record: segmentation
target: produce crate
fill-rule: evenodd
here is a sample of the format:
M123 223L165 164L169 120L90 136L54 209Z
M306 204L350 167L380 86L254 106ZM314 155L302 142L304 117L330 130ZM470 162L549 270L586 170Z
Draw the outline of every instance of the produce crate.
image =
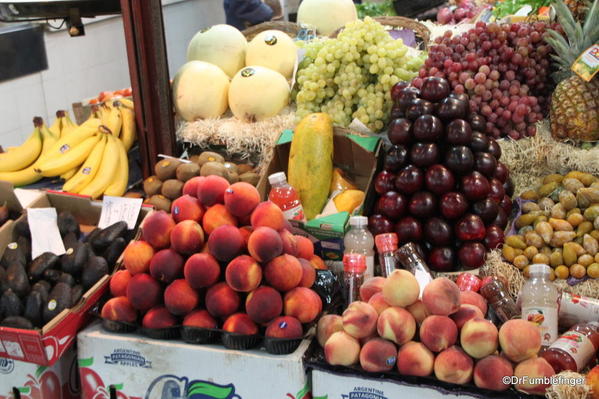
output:
M0 327L0 356L45 366L52 366L61 357L74 342L77 332L90 320L89 311L98 301L107 289L110 278L107 274L85 293L78 304L69 309L65 309L41 329L28 330L5 327ZM53 192L49 192L30 205L31 208L53 207L59 212L64 210L72 213L82 227L82 231L90 230L98 223L102 207L102 203L98 201L93 201L86 197ZM0 258L8 244L14 241L16 235L13 222L5 229L0 230ZM149 208L142 208L137 221L138 225L149 212ZM120 259L115 266L113 272L118 269Z
M0 206L5 204L8 208L9 212L9 220L5 223L0 225L0 232L10 224L14 222L20 216L23 211L23 207L12 184L8 182L4 181L0 181ZM31 197L35 200L42 195L41 193L31 192Z
M365 214L374 206L375 194L372 188L374 178L382 166L381 143L378 137L354 134L345 129L335 128L334 135L334 166L342 169L348 177L358 188L366 193L366 197L362 206L354 214L359 215ZM343 238L348 229L348 223L350 215L348 212L341 212L332 215L316 218L305 223L295 221L291 222L293 226L318 240L315 244L315 252L325 260L334 261L342 261L344 248ZM257 187L262 199L266 200L271 188L267 177L274 173L282 171L287 173L289 156L293 132L286 129L280 136L274 149L273 157L268 165L262 172L260 181Z
M232 351L216 345L192 345L177 341L154 340L137 335L123 335L105 332L97 322L80 333L78 337L78 353L82 390L81 399L89 399L101 397L174 398L212 398L243 399L264 398L281 399L285 398L304 399L311 398L307 378L302 359L311 341L304 340L298 349L290 355L272 355L262 351Z

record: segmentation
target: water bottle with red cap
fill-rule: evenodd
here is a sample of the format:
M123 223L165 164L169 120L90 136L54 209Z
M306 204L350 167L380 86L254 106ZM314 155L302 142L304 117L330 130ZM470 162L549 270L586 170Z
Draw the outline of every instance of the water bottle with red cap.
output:
M364 281L364 277L367 267L366 256L362 254L351 253L349 254L345 254L343 258L344 272L344 280L345 296L347 305L353 302L360 300L359 294L359 290Z

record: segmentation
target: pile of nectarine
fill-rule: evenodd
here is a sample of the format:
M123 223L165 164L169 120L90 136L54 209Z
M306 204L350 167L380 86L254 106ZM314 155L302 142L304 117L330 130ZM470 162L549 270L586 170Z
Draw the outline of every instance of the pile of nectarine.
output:
M348 366L359 363L364 371L371 372L389 372L395 368L402 375L424 377L434 375L439 380L449 383L466 384L472 381L477 387L497 391L508 390L513 376L527 376L530 382L535 377L549 377L554 374L553 369L543 358L537 356L541 346L540 330L536 324L518 319L508 321L499 329L483 316L487 313L487 301L475 291L461 291L454 282L446 278L436 278L424 288L422 298L418 300L420 289L415 276L405 270L395 270L388 278L376 277L367 280L360 288L360 301L351 303L341 315L325 315L318 322L317 340L324 349L325 360L331 365ZM533 385L523 382L515 387L523 392L543 394L548 385L539 384Z
M292 234L281 210L273 202L260 202L259 192L251 184L240 182L231 185L221 176L209 176L190 179L183 190L186 194L173 201L170 214L164 211L154 211L143 222L141 240L132 242L123 253L124 269L117 272L109 283L113 297L102 309L102 316L108 320L136 323L140 320L143 328L162 328L179 325L211 329L220 328L229 332L250 335L258 334L263 326L267 336L278 338L300 338L303 334L303 324L310 323L321 313L322 303L318 294L309 288L314 284L317 269L322 268L323 262L314 252L313 244L308 238Z

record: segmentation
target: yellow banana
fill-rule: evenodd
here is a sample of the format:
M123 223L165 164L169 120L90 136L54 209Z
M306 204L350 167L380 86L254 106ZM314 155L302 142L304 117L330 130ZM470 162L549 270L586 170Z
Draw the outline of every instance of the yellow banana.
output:
M34 130L26 141L22 145L12 149L8 152L0 154L0 172L9 172L18 171L27 167L33 163L40 155L42 148L42 137L40 127L36 125Z
M60 178L63 180L67 181L70 179L77 173L78 169L77 167L74 168L60 175Z
M123 143L125 151L130 151L129 150L133 145L136 139L136 126L135 113L133 109L122 105L118 107L122 117L122 127L121 131L120 138Z
M82 164L89 155L100 138L99 134L88 138L73 148L57 157L52 156L53 152L47 155L47 159L36 168L36 172L37 172L47 177L58 176Z
M134 105L133 101L128 98L119 98L118 101L119 103L120 101L121 105L126 107L132 110L134 109Z
M118 139L111 135L107 135L107 141L100 166L96 175L93 180L78 193L80 194L89 196L94 199L100 197L104 192L112 183L119 166L119 150L117 141Z
M68 134L62 136L49 151L50 154L57 158L68 152L88 138L98 134L100 126L100 120L92 117Z
M67 111L58 111L63 113L62 122L62 123L61 137L68 135L74 130L80 126L78 125L72 121Z
M107 136L103 134L99 141L95 146L85 161L77 171L75 175L63 185L63 191L69 191L67 192L77 193L91 182L97 173L102 160L102 158L106 144Z
M50 127L48 127L49 131L57 138L60 138L61 133L62 129L62 117L58 115L63 111L57 111L56 113L56 117L54 121Z
M119 108L118 102L107 102L102 105L102 124L107 127L110 131L115 137L119 137L121 130L123 121L121 113L118 108Z
M129 165L128 161L127 152L123 143L121 140L115 139L117 144L119 153L118 166L115 174L113 178L113 182L108 186L104 192L104 195L115 196L123 196L127 190L129 175Z

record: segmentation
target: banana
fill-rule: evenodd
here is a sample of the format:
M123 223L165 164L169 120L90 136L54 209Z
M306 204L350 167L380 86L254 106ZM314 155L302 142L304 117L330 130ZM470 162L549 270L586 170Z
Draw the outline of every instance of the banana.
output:
M54 152L49 153L45 161L40 164L36 169L37 172L46 177L58 176L82 164L89 155L100 138L100 135L94 135L87 138L82 142L69 150L61 154L57 157L54 157Z
M77 167L74 168L60 175L60 178L63 180L67 181L70 179L77 173L78 169Z
M134 109L134 105L133 101L128 98L121 98L117 101L120 102L122 106L124 106L132 110Z
M55 137L60 138L61 133L62 129L62 118L59 114L64 111L57 111L56 113L56 117L54 121L50 127L48 128L49 130Z
M100 166L106 145L107 140L106 135L102 134L99 142L95 146L85 161L77 171L75 175L64 184L62 190L70 192L77 193L91 182L96 175Z
M129 166L127 154L124 144L121 140L115 139L117 144L119 153L118 166L112 182L106 189L104 192L104 195L115 196L123 196L127 190L129 175Z
M106 102L102 107L102 124L108 128L115 137L119 137L121 130L123 121L121 113L119 110L119 102Z
M68 134L63 134L61 137L49 151L54 157L58 158L69 151L88 138L98 134L100 126L100 120L95 118L90 118L85 122Z
M118 107L122 117L122 127L121 131L120 138L124 145L125 151L129 151L129 150L133 145L136 139L136 128L135 113L133 109L122 105ZM120 99L119 102L120 105Z
M62 124L61 137L68 135L74 130L80 126L78 125L71 120L69 115L67 111L58 111L63 113Z
M27 167L33 163L39 156L42 149L42 137L39 126L36 126L30 136L22 145L12 149L8 152L0 154L0 172L9 172L18 171Z
M96 175L87 186L85 186L78 194L89 196L94 199L102 195L104 192L112 183L119 166L119 150L117 141L118 139L111 135L107 135L107 143L105 147L100 166Z

